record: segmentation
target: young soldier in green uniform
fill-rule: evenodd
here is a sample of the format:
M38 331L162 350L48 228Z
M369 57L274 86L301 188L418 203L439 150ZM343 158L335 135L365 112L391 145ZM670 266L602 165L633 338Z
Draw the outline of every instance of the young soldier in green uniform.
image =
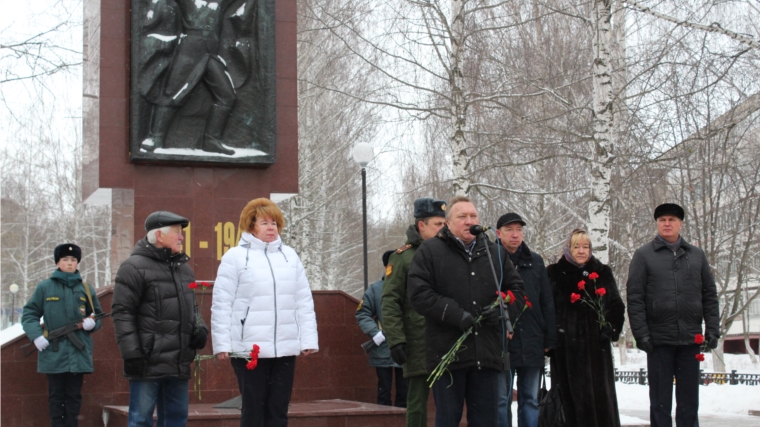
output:
M81 257L81 249L76 245L68 243L57 246L54 251L54 257L57 268L50 278L38 284L32 296L23 309L22 324L24 331L39 351L38 360L38 372L47 374L49 393L49 409L52 427L76 427L82 402L81 391L84 373L93 373L91 333L100 328L102 321L93 319L90 315L103 313L94 289L83 281L77 268ZM44 330L51 331L75 323L81 323L81 328L50 343L47 338L39 321L44 316ZM76 346L77 341L82 348Z
M417 249L423 241L434 237L445 224L446 203L429 198L421 198L414 201L414 210L415 224L408 227L406 245L399 248L391 256L388 263L382 298L382 313L384 321L384 334L391 349L391 356L396 363L403 366L404 376L408 381L407 409L406 422L407 427L427 427L427 405L429 386L426 381L428 374L425 361L425 319L412 308L407 293L407 274L413 257Z

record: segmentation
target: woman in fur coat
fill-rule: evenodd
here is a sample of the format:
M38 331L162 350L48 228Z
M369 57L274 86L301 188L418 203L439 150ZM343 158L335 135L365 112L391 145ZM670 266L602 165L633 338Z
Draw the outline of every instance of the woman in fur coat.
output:
M576 229L572 232L564 253L557 263L547 268L555 302L558 333L558 344L551 361L551 385L559 388L566 420L569 427L619 427L620 423L616 393L611 342L617 341L623 325L625 308L610 268L592 256L590 236L584 231ZM602 300L603 321L607 324L602 325L597 311L589 303Z

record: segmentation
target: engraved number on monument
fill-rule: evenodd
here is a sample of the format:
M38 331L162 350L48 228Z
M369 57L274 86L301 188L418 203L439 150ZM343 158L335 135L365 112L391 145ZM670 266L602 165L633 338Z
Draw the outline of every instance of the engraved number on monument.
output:
M275 159L275 57L274 0L132 0L132 62L130 115L131 129L130 146L131 160L141 162L173 161L271 165Z

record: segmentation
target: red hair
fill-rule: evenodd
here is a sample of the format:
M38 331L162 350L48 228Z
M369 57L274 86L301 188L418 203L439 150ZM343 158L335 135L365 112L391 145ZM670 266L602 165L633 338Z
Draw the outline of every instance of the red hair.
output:
M240 230L252 233L257 218L261 218L268 217L275 221L278 229L278 233L281 233L285 225L285 221L282 212L276 204L267 198L258 198L248 202L241 213L239 225Z

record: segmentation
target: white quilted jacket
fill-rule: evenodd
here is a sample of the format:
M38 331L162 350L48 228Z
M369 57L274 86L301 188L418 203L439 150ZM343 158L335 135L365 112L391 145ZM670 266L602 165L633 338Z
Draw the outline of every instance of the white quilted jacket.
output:
M318 350L317 328L312 296L303 265L293 249L283 244L278 236L277 241L267 244L245 231L242 236L238 246L228 250L222 259L214 286L211 323L214 354L225 352L247 355L255 344L260 346L260 358L294 356L307 349Z

